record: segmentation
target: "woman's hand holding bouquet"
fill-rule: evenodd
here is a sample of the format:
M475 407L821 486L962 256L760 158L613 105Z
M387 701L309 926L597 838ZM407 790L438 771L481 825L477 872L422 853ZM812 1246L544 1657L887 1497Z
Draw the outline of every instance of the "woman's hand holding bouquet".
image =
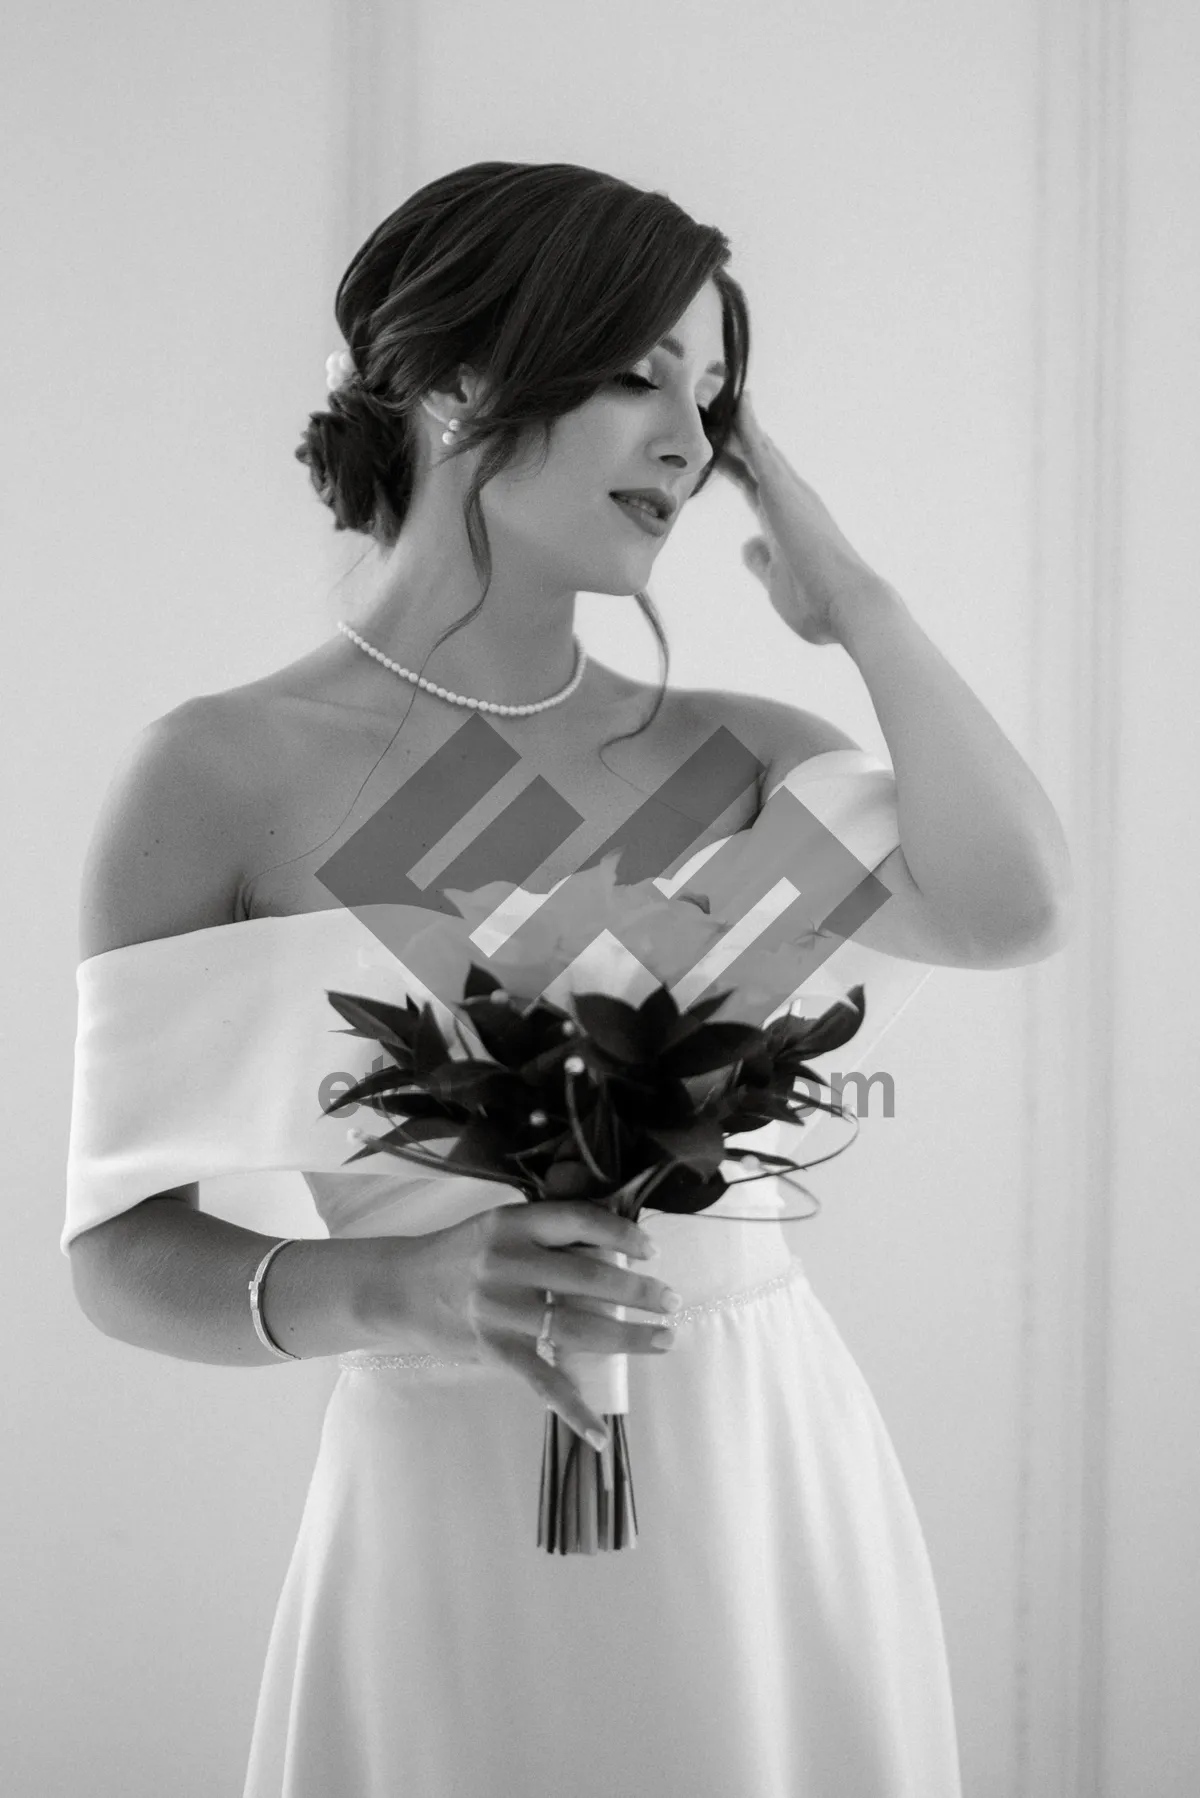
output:
M552 1365L537 1355L534 1345L542 1319L547 1288L555 1292L554 1337L559 1350L609 1355L665 1352L675 1338L669 1326L662 1342L663 1324L619 1321L613 1306L668 1316L667 1286L655 1278L597 1259L588 1246L638 1260L655 1252L650 1241L634 1222L590 1200L549 1200L534 1205L504 1204L429 1234L389 1239L370 1306L370 1321L382 1337L410 1334L452 1356L502 1363L520 1375L575 1434L602 1448L609 1439L603 1418L589 1406L566 1368ZM394 1315L399 1293L404 1295L404 1317Z

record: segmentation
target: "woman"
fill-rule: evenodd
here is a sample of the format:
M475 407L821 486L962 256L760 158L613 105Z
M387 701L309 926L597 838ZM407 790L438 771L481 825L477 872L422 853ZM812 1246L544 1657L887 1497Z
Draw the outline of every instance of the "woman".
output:
M431 182L382 223L349 265L335 308L349 350L331 359L329 410L312 415L298 453L335 520L379 549L375 588L359 619L299 661L242 688L192 699L142 733L111 788L84 872L76 1080L64 1245L84 1312L107 1334L182 1358L251 1367L332 1354L341 1360L301 1529L273 1629L250 1753L245 1798L671 1793L950 1798L960 1792L949 1675L929 1560L900 1466L868 1388L781 1233L776 1182L694 1217L644 1212L640 1227L585 1202L515 1203L509 1189L376 1157L346 1168L345 1118L313 1117L329 1079L329 989L404 996L403 934L429 922L430 888L506 879L526 904L581 867L637 812L676 884L763 824L765 802L783 788L882 881L889 897L837 948L829 967L865 966L874 1029L931 966L1014 967L1054 952L1065 938L1070 873L1061 827L1041 787L996 724L765 434L744 396L750 327L725 240L659 195L575 166L483 163ZM792 706L722 691L656 691L584 657L573 632L576 593L633 594L666 646L643 585L668 529L719 467L741 485L763 528L745 551L779 617L810 645L842 645L863 673L894 760L887 770L832 725ZM543 1408L583 1435L605 1427L555 1357L561 1348L630 1353L629 1435L641 1530L635 1552L559 1558L532 1547ZM283 1165L303 1169L330 1238L280 1242L199 1211L198 1178ZM454 857L432 880L411 871L445 837ZM390 919L386 947L363 921L377 899Z

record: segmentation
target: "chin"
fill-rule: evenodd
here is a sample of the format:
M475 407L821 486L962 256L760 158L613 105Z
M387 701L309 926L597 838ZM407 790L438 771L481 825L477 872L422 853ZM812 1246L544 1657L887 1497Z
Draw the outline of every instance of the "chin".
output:
M580 591L615 597L631 598L640 590L642 583L636 582L630 585L628 577L623 577L619 582L583 587Z

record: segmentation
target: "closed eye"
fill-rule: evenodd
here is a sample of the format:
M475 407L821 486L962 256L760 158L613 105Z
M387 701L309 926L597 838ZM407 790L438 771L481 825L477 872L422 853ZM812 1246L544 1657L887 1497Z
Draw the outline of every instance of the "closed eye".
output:
M626 373L616 377L617 383L625 385L636 385L638 388L659 391L658 385L645 378L633 373ZM711 419L713 407L698 407L698 409L707 429Z

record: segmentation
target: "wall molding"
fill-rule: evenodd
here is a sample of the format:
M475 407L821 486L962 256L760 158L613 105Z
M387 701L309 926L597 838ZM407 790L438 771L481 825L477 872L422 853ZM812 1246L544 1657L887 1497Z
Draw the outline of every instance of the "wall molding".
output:
M1111 1220L1114 1206L1115 833L1120 759L1121 487L1127 36L1125 0L1045 0L1038 12L1033 433L1031 477L1031 755L1071 837L1077 888L1077 929L1067 952L1029 971L1025 1045L1026 1174L1024 1182L1015 1789L1025 1798L1097 1798L1103 1789L1104 1619Z
M347 0L330 15L335 36L332 135L335 151L332 159L336 186L333 222L339 275L359 246L392 207L381 206L380 201L387 30L381 9L368 0Z
M331 183L330 264L333 269L331 295L352 258L374 229L421 184L418 175L420 8L414 1L388 9L371 0L349 0L329 11L330 98L329 129ZM331 532L328 541L327 592L331 595L329 629L334 615L354 606L354 573L371 549L364 538L351 534L347 540ZM341 345L331 316L328 343L329 351Z

